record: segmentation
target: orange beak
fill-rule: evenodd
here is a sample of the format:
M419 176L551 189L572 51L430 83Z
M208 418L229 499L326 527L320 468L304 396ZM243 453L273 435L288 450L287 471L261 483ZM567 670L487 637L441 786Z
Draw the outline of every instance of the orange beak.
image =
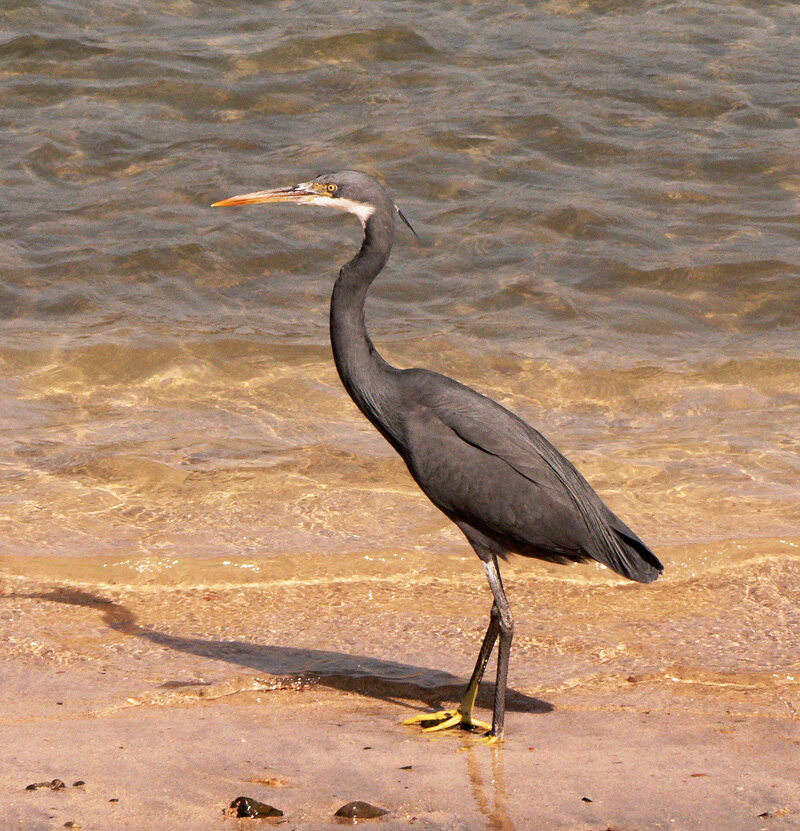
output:
M236 196L213 203L211 207L219 207L277 202L285 202L299 204L307 203L312 198L319 195L304 184L294 185L294 186L254 192Z

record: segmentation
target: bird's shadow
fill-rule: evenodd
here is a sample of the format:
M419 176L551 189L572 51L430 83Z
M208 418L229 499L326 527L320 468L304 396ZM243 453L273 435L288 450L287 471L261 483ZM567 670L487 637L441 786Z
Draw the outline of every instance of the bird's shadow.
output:
M387 701L418 700L433 708L441 709L445 703L460 700L466 681L451 674L437 670L369 657L324 650L253 644L245 641L221 641L177 636L157 631L139 624L134 613L124 605L85 590L60 588L44 592L20 594L15 596L95 609L100 612L102 619L111 629L129 636L143 638L161 646L205 658L224 661L281 679L325 686ZM551 703L508 689L505 709L518 712L550 712L553 708ZM477 704L491 708L493 685L481 684Z

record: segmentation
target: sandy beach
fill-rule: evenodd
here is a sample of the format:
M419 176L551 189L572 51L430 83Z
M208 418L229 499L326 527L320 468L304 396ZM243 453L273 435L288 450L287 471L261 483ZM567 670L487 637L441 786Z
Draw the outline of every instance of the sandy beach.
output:
M3 568L0 614L8 636L2 660L4 696L0 708L0 784L6 827L32 830L64 827L222 829L276 823L295 829L338 828L333 812L345 802L361 799L390 811L384 818L366 821L382 828L627 830L660 829L748 830L796 828L800 811L800 679L792 673L747 671L758 658L759 638L772 642L780 605L791 608L796 632L800 563L771 561L768 585L786 588L785 596L760 597L755 574L749 595L736 598L743 575L718 575L701 588L695 581L657 583L644 592L614 579L590 585L533 575L524 560L512 564L507 582L517 615L517 636L511 669L506 742L489 748L462 731L429 736L399 722L410 714L456 700L471 666L487 608L477 564L445 557L429 579L409 582L399 560L354 576L319 573L313 581L277 575L269 587L257 582L239 586L140 584L43 582ZM222 812L240 794L253 797L284 811L278 820L231 819ZM716 666L700 672L693 652L708 649L717 655ZM27 784L63 779L65 789L27 791ZM740 632L715 646L715 630ZM488 706L492 687L485 685L478 705ZM669 631L661 639L659 617L670 617ZM559 611L573 624L559 628Z

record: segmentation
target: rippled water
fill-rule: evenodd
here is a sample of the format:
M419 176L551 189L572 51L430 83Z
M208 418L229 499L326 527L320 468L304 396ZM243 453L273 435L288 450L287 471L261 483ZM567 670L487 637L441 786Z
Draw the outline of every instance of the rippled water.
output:
M363 168L385 181L424 239L419 243L401 227L390 265L371 291L368 315L375 342L391 362L439 369L490 394L541 428L667 563L666 580L700 581L733 565L744 566L742 586L774 562L800 563L800 270L798 202L800 191L800 6L779 3L715 2L371 3L277 3L127 0L14 0L0 16L1 184L0 382L3 560L13 572L95 575L100 564L121 580L246 580L272 573L313 575L335 556L344 571L375 570L369 557L401 557L423 570L434 555L472 556L455 530L419 494L400 461L356 411L336 379L328 344L326 304L336 270L360 242L354 219L294 208L209 209L213 200L343 167ZM572 580L596 579L592 568L553 571ZM776 619L789 636L798 616L787 606ZM797 595L797 583L782 571L780 597Z

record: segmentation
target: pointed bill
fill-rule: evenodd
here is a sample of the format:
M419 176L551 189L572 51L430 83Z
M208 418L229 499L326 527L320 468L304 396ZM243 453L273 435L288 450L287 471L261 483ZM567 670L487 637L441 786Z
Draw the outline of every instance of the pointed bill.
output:
M308 203L310 199L318 195L315 191L310 188L305 182L294 186L260 191L239 195L213 203L211 207L219 207L280 202L284 202L300 204Z

